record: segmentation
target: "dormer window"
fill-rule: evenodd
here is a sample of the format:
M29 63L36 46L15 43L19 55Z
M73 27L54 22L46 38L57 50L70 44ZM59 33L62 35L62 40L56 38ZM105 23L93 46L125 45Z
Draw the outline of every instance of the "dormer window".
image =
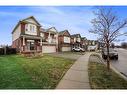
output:
M25 30L31 32L36 32L36 25L32 24L26 24L25 26Z
M32 25L30 25L30 31L34 30L32 29Z
M25 30L28 31L28 24L25 25Z

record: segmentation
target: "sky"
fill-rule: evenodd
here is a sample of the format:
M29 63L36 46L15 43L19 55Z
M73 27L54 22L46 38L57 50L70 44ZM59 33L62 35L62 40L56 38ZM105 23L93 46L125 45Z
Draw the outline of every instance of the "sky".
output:
M95 16L92 12L96 10L96 7L94 6L0 6L0 28L1 26L0 33L0 44L6 44L11 45L12 43L12 35L11 33L18 22L18 21L26 18L30 16L34 16L37 20L41 24L43 28L48 29L46 28L54 27L59 31L67 30L71 33L69 34L77 34L77 33L81 34L81 36L91 40L95 40L99 37L97 35L90 33L89 32L90 28L92 28L91 20L95 18ZM125 6L113 6L115 7L109 6L104 7L112 7L113 11L115 11L115 13L121 20L127 18L127 7ZM124 37L118 37L122 40L127 42L127 36L122 36ZM127 28L124 29L120 31L127 31ZM116 42L116 44L120 44L122 42Z

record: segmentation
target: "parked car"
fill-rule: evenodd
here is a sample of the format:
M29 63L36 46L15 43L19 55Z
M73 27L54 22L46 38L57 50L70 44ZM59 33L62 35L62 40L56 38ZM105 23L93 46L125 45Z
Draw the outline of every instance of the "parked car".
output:
M109 57L112 58L116 58L114 59L118 60L118 54L117 50L112 49L114 48L109 48ZM103 59L107 59L107 48L103 48L102 51L102 57Z
M84 52L85 50L83 48L79 47L75 48L76 47L72 48L72 51L80 52L80 51Z
M96 50L96 46L88 46L88 51L95 51Z
M86 50L84 49L80 47L79 46L80 51L84 52Z

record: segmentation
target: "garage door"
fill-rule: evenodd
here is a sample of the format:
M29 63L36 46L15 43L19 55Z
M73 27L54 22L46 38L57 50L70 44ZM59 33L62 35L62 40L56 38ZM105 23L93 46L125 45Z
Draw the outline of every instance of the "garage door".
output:
M51 53L56 52L56 47L54 46L42 46L42 49L43 53Z
M62 51L71 51L71 47L62 47Z

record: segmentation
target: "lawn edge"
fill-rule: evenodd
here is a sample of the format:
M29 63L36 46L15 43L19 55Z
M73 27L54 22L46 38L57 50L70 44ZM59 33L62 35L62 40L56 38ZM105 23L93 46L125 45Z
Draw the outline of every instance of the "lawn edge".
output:
M110 69L112 70L122 78L127 81L127 77L122 74L115 68L110 64ZM96 53L92 54L96 56L101 60L101 61L105 66L106 64L102 58L100 54ZM91 53L90 57L92 55Z

